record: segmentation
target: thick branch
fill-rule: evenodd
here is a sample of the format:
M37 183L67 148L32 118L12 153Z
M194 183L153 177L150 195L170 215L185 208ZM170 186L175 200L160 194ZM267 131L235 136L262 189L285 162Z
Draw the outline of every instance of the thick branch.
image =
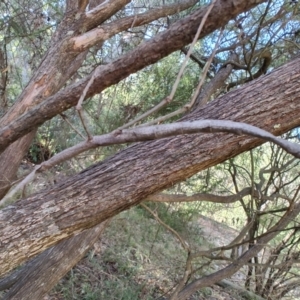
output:
M127 208L138 203L148 196L187 178L199 171L221 162L242 152L261 144L263 140L240 136L234 136L226 134L194 134L180 136L136 144L120 152L113 157L99 164L94 166L47 191L32 196L4 209L0 213L0 234L1 238L0 257L1 261L0 272L3 274L27 259L72 234L93 226ZM298 85L292 82L300 77L299 65L294 62L269 75L265 76L256 82L248 85L210 103L198 112L184 118L192 120L208 118L227 119L252 123L278 134L282 130L294 127L299 124L300 102L298 95ZM281 85L278 81L287 83Z
M200 193L189 196L177 194L167 194L163 193L155 194L150 196L146 199L147 201L160 202L184 202L203 201L217 203L233 203L239 200L243 197L247 195L251 195L252 189L250 188L245 188L237 194L232 195L228 196L223 196L210 194Z
M195 105L196 109L197 110L198 110L202 107L208 103L212 95L219 89L225 85L226 80L232 72L233 66L232 64L229 64L225 67L220 69L216 75L206 84L201 92L197 97ZM232 54L234 55L231 55L231 59L237 59L236 54Z
M142 14L137 15L123 18L119 20L103 25L74 38L70 40L70 43L74 43L73 46L73 50L81 49L79 50L82 51L89 48L94 45L98 43L106 40L117 33L118 33L127 29L147 24L152 21L170 15L177 13L188 8L197 3L197 0L190 0L182 3L160 7L161 8L154 9Z
M206 12L206 8L198 10L189 16L173 24L169 29L147 42L143 43L132 51L126 54L115 61L104 66L100 66L97 70L97 75L87 94L87 98L92 96L110 86L117 83L131 74L149 65L154 63L173 52L180 49L192 41L197 31L200 22ZM92 73L89 77L73 84L60 92L49 98L39 105L31 109L19 118L18 128L17 132L8 131L4 137L10 143L56 115L77 104L79 98L90 79ZM216 29L224 25L239 13L266 1L262 0L257 1L253 0L249 1L236 0L226 1L218 0L209 15L201 33L200 38L210 33Z
M159 139L176 135L199 133L200 132L227 132L234 133L239 135L244 134L260 138L275 143L291 154L300 159L300 145L280 138L277 138L268 132L247 124L229 121L211 120L199 120L201 121L181 122L170 124L143 127L127 130L121 130L100 136L89 137L88 140L65 150L40 165L36 166L32 172L9 193L0 201L0 205L3 205L29 182L33 179L36 172L42 170L48 169L83 152L96 147L150 140ZM210 201L213 201L211 196Z
M83 18L84 26L85 30L87 31L92 29L101 24L112 16L118 11L122 9L125 5L131 2L131 0L106 0L92 9L86 13L84 19Z
M296 100L298 96L297 84L300 77L300 58L291 62L258 80L249 84L242 89L239 89L225 95L218 101L211 102L210 106L213 110L219 105L219 101L226 101L230 102L237 109L233 110L238 117L239 111L238 107L243 107L248 102L254 101L259 97L260 104L253 109L252 116L259 113L260 117L264 115L269 119L264 120L264 128L271 131L276 134L281 134L299 125L299 120L296 115L300 113L300 102ZM53 97L47 102L41 104L28 113L15 120L11 125L3 127L0 131L0 150L3 150L7 145L42 123L48 118L49 110L52 106L52 113L55 114L54 111L60 110L60 105L57 104L57 98ZM260 105L264 105L268 105L265 112L260 111ZM273 115L269 116L268 111L276 107L277 108ZM226 118L224 114L219 114L221 119ZM283 85L286 89L281 89ZM241 120L241 114L238 119ZM200 108L199 112L203 111ZM209 119L209 116L204 117Z
M40 299L57 283L59 279L63 277L69 270L73 266L82 258L83 258L89 249L91 244L94 244L106 227L107 222L103 222L95 227L76 236L66 240L60 243L56 246L46 250L31 261L26 265L22 267L12 279L11 283L15 283L3 299L25 300ZM45 278L45 271L50 267L53 271L51 276L47 273Z

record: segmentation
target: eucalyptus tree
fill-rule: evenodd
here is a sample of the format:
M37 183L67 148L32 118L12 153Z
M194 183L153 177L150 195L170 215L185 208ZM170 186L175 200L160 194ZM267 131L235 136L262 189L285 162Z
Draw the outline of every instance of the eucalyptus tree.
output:
M19 200L2 209L0 213L2 276L36 255L23 269L2 281L2 287L11 287L6 299L40 299L85 253L102 231L104 222L119 212L137 204L147 197L189 177L198 172L259 145L266 140L275 142L299 158L299 151L296 145L274 137L299 126L298 116L300 105L297 86L299 78L300 62L298 57L267 74L270 69L292 58L297 52L297 21L298 4L260 0L194 1L131 1L127 0L109 1L68 0L64 2L3 2L2 27L1 81L2 113L0 135L1 204L5 205L16 191L24 186L36 174L88 150L107 145L143 141L127 148L111 157L97 163L46 190ZM135 104L123 102L124 124L103 126L105 135L96 136L83 103L89 100L93 108L98 100L97 120L107 109L107 102L114 97L111 87L125 79L134 79L136 73L177 51L182 51L179 60L185 66L185 55L197 64L202 74L199 80L204 87L195 82L186 98L171 106L183 69L179 70L174 84L161 99L157 99L154 108L144 107L142 97ZM82 130L72 129L85 140L64 150L35 168L22 182L12 187L18 168L40 126L59 115L67 119L75 114ZM183 300L196 290L231 275L260 251L261 247L276 235L276 231L285 227L291 218L297 215L300 208L296 198L276 225L258 239L256 244L234 263L221 270L190 283L173 294ZM152 127L146 126L176 119L183 116L177 123ZM200 38L203 49L198 53L191 53ZM57 266L55 276L49 266ZM229 120L243 123L223 122L219 120ZM225 133L213 133L222 131L247 135ZM206 134L194 134L200 131L212 133ZM216 120L196 123L204 119ZM143 122L144 127L133 128ZM15 59L17 51L20 55Z

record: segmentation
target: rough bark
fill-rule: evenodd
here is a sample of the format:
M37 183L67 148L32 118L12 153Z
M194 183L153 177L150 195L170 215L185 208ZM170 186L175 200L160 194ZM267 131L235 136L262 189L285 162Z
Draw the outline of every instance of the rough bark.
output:
M10 289L3 299L42 299L57 283L66 273L72 267L83 257L85 252L73 250L81 247L80 243L85 245L85 250L92 246L101 233L96 229L99 227L104 227L104 222L94 228L90 229L78 235L61 242L51 248L46 250L28 262L19 270L14 272L4 279L0 280L0 291ZM147 198L148 201L166 202L201 201L208 201L222 203L231 203L237 201L246 195L251 195L252 188L246 188L236 195L223 196L204 194L197 194L192 196L161 194L154 194Z
M76 9L67 11L61 23L52 38L49 48L36 72L13 106L0 121L0 125L4 126L11 122L23 113L39 103L47 101L47 98L58 92L75 73L80 67L86 56L88 47L74 50L70 49L74 43L74 38L102 23L126 5L130 1L126 0L120 0L116 1L110 1L94 12L89 14L80 13L80 19ZM0 199L4 196L9 188L15 176L18 166L28 149L34 136L34 133L23 137L20 136L21 139L0 155L0 162L5 162L0 164ZM146 23L156 18L185 9L194 4L194 1L187 1L179 5L167 6L166 11L162 10L156 10L149 16L145 13L138 23ZM112 22L114 30L105 38L107 39L114 34L127 28L133 24L132 23ZM33 126L31 131L35 132L37 127ZM72 36L69 32L73 32Z
M1 118L0 122L1 126L4 126L32 107L46 100L45 99L59 91L76 72L80 67L86 56L88 50L82 49L79 51L68 51L69 44L73 37L102 23L108 19L127 4L130 0L120 0L116 1L111 1L102 7L100 11L87 17L86 14L81 13L78 19L77 5L69 3L67 12L52 38L50 44L51 45L41 61L41 63L28 84L16 101L13 107ZM18 142L12 144L11 147L0 155L0 199L4 196L9 189L11 183L15 177L16 172L20 163L27 151L34 137L37 127L33 127L32 133L20 138ZM71 31L74 34L70 35Z
M72 17L77 15L70 13L64 23L66 26L62 32L58 31L53 39L54 43L49 51L40 68L24 92L19 99L18 103L2 121L2 125L14 122L14 119L23 112L36 113L31 111L33 103L48 102L50 96L56 93L78 68L85 57L85 53L71 53L66 51L65 44L61 43L63 39L63 35L74 29L75 33L82 30L74 25L83 25L82 20L77 20L76 24L71 24ZM142 47L133 53L141 55L137 51L145 51L139 58L139 63L136 65L136 56L130 61L119 59L113 65L114 68L108 70L113 76L107 73L105 68L100 77L94 83L92 88L89 92L88 97L119 81L131 73L159 60L161 58L189 43L193 38L202 17L206 9L201 9L197 11L199 12L184 20L191 23L188 27L186 23L179 22L173 29L172 34L167 31L161 40L168 41L167 46L157 47L160 43L159 38L153 40L153 44L148 43L144 48ZM224 25L238 14L251 8L260 3L265 2L265 0L248 1L240 0L217 1L212 14L210 16L202 35L203 36ZM22 143L22 147L18 147L14 143L8 151L1 156L2 161L10 162L14 162L10 173L0 165L0 175L6 171L5 179L11 181L14 176L18 163L27 149L31 139L26 137L16 143ZM94 10L87 15L87 22L84 27L88 30L98 25L108 17L110 9L115 9L116 6L108 5L106 7ZM73 94L73 86L65 90L66 94L60 94L61 109L64 110L77 103L79 97L85 85L89 78L81 82L80 89L75 89ZM110 1L115 5L125 4L128 1ZM69 100L73 98L72 104L61 101L67 95ZM70 11L77 7L68 1L67 6ZM38 251L34 251L29 255L31 256L48 246L44 246ZM48 110L41 112L43 113L50 118ZM148 51L154 51L154 55L149 55ZM53 78L53 74L56 76L57 71L59 76ZM69 65L70 69L63 69ZM33 131L36 127L37 123L32 128ZM102 82L106 83L104 85L98 84ZM24 136L25 132L18 136ZM5 194L4 188L3 192L0 196ZM24 256L20 261L25 260ZM59 106L57 101L55 106ZM21 150L16 153L16 149ZM65 35L66 39L70 37ZM59 246L56 246L59 252ZM66 63L67 60L70 64Z
M105 161L95 165L51 189L22 200L0 211L0 226L1 242L0 257L2 261L0 271L2 275L26 260L74 233L78 233L85 229L92 227L119 212L137 204L147 196L183 180L199 171L216 164L258 145L264 141L243 136L235 136L228 134L197 134L180 136L142 143L131 146ZM200 111L184 118L189 120L206 118L225 119L241 121L258 126L275 134L280 134L299 125L300 102L297 82L300 76L300 64L298 60L290 63L265 76L210 103Z
M101 66L97 69L97 74L85 98L90 97L110 86L117 83L131 74L155 62L190 43L193 39L197 31L199 24L207 9L200 8L189 16L173 24L169 29L155 37L151 40L142 44L135 49L109 64ZM47 120L77 104L83 90L89 81L92 75L86 78L69 86L63 90L46 99L40 104L29 110L19 118L15 120L1 130L0 135L0 149L1 151L11 143ZM260 3L265 2L265 0L240 1L226 1L218 0L213 8L211 13L208 17L200 36L201 38L224 25L238 14L251 8Z
M91 244L94 244L103 231L106 226L106 222L102 222L102 223L89 230L87 230L76 236L63 241L56 246L48 249L29 262L13 279L12 283L16 283L11 290L7 293L3 299L25 300L42 299L45 294L65 275L70 268L76 264L79 260L83 258L89 249ZM44 279L44 274L45 269L49 271L47 280Z

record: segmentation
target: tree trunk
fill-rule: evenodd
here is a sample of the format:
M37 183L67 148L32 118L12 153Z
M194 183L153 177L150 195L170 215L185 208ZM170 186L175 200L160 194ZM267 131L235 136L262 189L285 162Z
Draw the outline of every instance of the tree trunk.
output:
M84 79L80 84L71 85L62 92L57 93L61 88L81 66L87 50L71 51L66 46L73 37L91 29L101 24L128 2L123 0L115 1L109 0L107 5L97 16L86 23L79 19L73 2L67 2L68 11L52 39L51 45L39 68L13 107L0 122L3 128L8 124L13 125L18 117L23 114L38 117L38 122L25 121L19 128L22 132L12 140L8 136L4 137L1 151L5 151L0 155L0 199L4 196L15 176L18 166L29 146L37 126L58 113L63 111L76 104L89 78ZM104 68L90 90L88 96L95 94L133 73L179 49L191 42L202 18L207 8L200 8L192 15L172 25L169 30L143 45L138 49L111 64L112 68ZM5 259L9 259L24 246L23 252L17 255L18 259L10 264L8 261L3 269L2 274L32 256L60 240L65 236L70 236L73 229L69 228L63 234L49 223L41 226L50 226L50 230L38 237L36 241L42 239L41 248L34 243L32 247L27 243L18 246L17 237L20 233L17 224L2 222L8 215L9 207L0 214L2 233L7 232L14 227L15 237L2 235L0 243L6 246L2 254ZM201 33L202 37L222 26L240 13L253 7L267 0L232 0L226 1L218 0L215 5ZM143 187L136 193L141 195L128 204L116 204L116 210L113 214L141 200L143 196L160 189L164 186L169 186L172 182L171 178L163 184L153 184L149 191L143 192ZM185 169L178 171L177 180L183 179L204 168L206 164L198 163L196 167L191 167L185 175ZM90 223L85 220L79 226L75 224L78 232L97 223L99 218L92 218ZM36 214L31 218L25 211L23 217L28 218L29 223L20 227L28 227L30 222L41 221L43 217ZM151 182L164 179L167 174L162 168ZM67 271L72 262L62 263ZM144 166L137 162L137 171L141 171ZM126 198L130 196L126 190L120 193ZM51 250L60 252L60 244ZM24 236L31 240L31 234L24 232ZM50 191L49 197L56 194L56 190ZM28 205L32 206L35 201L27 200ZM13 140L17 142L4 150ZM44 273L40 280L47 278L48 274ZM57 100L51 108L51 99ZM171 167L173 157L168 158ZM17 244L7 245L14 240ZM41 199L49 192L41 195ZM39 106L43 108L38 112ZM76 244L76 237L69 240L73 239ZM104 2L99 0L97 4ZM57 109L50 111L52 107ZM38 259L46 257L42 255ZM70 242L68 247L72 248ZM32 110L36 106L36 111ZM74 35L70 35L72 31ZM147 156L147 152L143 153Z
M4 197L10 188L13 182L16 178L16 174L18 170L20 164L27 152L32 140L36 134L36 130L29 133L22 138L16 141L7 148L0 156L0 200Z
M0 273L4 274L26 260L65 238L91 227L138 203L149 195L166 188L198 172L263 143L263 140L242 136L236 136L229 134L192 134L135 144L120 152L114 156L100 163L93 166L46 191L31 196L3 209L0 213L0 228L1 242L0 257L2 261ZM207 118L226 119L245 122L265 129L278 135L299 125L300 102L298 98L298 87L297 83L300 77L300 59L297 59L256 81L234 91L210 103L202 109L184 118L191 120Z
M63 241L56 246L48 249L28 263L14 279L15 284L4 297L3 300L7 299L22 300L42 299L45 294L67 273L70 268L76 264L79 260L83 258L89 249L91 244L94 244L105 228L107 222L103 222L91 229L87 230L76 236ZM44 273L45 269L49 271L47 281L44 277Z

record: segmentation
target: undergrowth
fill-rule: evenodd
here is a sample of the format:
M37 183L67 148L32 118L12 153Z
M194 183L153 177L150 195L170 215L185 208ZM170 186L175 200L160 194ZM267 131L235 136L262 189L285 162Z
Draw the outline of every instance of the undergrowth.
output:
M145 299L143 300L163 299L180 279L183 274L187 255L176 238L141 207L137 207L122 213L113 219L94 247L85 258L64 277L51 293L51 299L74 299L91 300L95 299L124 300ZM201 228L192 225L191 218L193 217L192 212L171 208L164 204L154 205L150 208L156 211L163 222L174 229L186 240L192 245L199 246L205 242L201 234ZM202 289L203 295L210 294L210 289Z

